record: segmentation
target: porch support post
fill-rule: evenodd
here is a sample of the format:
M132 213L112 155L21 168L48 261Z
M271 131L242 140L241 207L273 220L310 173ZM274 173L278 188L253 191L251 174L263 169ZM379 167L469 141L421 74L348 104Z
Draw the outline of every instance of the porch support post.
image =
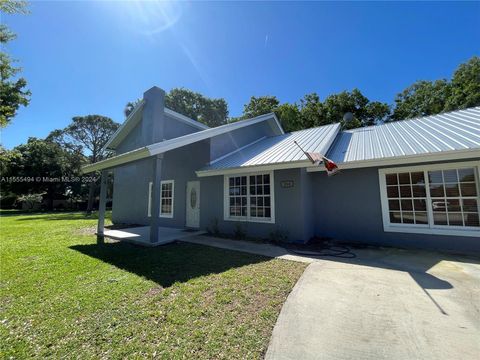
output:
M107 184L108 170L101 170L101 181L99 205L98 219L97 230L97 242L103 242L104 236L104 223L105 219L106 201Z
M159 228L160 202L160 198L161 172L163 155L161 154L153 158L153 175L152 184L153 182L152 191L151 207L150 228L150 242L155 243L159 241Z

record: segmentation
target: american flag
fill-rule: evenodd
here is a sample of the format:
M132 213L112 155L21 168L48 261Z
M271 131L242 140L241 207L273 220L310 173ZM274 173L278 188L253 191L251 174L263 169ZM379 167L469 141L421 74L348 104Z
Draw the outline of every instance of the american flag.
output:
M312 163L313 164L319 166L322 162L327 172L327 176L331 176L335 175L340 171L337 164L331 160L319 153L310 152L306 152L295 140L294 142L302 151Z

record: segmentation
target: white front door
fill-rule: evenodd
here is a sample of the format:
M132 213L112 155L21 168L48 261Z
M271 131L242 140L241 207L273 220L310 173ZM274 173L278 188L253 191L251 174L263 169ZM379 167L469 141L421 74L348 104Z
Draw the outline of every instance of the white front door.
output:
M199 228L200 224L200 181L190 181L187 183L186 196L186 227L193 228Z

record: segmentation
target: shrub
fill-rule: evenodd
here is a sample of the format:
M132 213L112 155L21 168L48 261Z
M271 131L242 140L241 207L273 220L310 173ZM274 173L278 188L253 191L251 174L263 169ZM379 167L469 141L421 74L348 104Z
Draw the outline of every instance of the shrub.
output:
M25 210L32 210L40 208L40 206L42 202L42 198L43 194L25 194L27 195L23 195L18 198L18 202L21 202Z
M239 223L236 223L234 228L233 235L234 233L234 238L238 240L242 240L246 238L246 231L243 224Z
M207 232L212 235L217 237L220 236L220 232L218 219L216 218L215 218L211 221L210 226L207 227Z

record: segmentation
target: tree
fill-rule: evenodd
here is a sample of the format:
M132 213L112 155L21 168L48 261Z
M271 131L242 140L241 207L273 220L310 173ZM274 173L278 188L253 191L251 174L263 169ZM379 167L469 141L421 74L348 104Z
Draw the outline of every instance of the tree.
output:
M294 131L302 129L301 116L299 108L296 104L285 103L278 106L274 111L282 126L285 131L288 132Z
M404 90L395 97L395 107L391 116L390 120L400 120L422 116L437 114L444 111L447 100L451 92L451 86L446 79L431 81L418 81Z
M434 115L439 113L476 106L480 106L480 57L474 56L468 61L458 67L454 73L451 81L444 79L433 81L418 81L408 87L396 96L395 101L395 107L389 120L392 121L400 120L422 116Z
M6 150L2 150L2 176L7 177L18 177L30 180L19 182L8 182L2 183L1 193L2 197L8 193L12 193L16 195L37 194L44 193L48 202L48 207L51 209L56 195L64 195L70 184L60 179L65 176L74 176L79 174L81 162L66 151L59 145L51 141L30 137L26 144L19 145L10 151Z
M445 104L445 111L457 110L480 105L480 57L474 56L468 61L458 67L453 76L451 83L451 90L450 95Z
M8 125L15 116L20 105L26 106L29 104L31 92L25 89L27 84L25 78L15 78L21 69L12 65L14 61L6 52L0 50L0 75L1 79L0 90L0 127L4 127ZM0 3L0 11L7 14L20 13L27 13L26 2L22 1L2 0ZM0 24L0 43L2 50L7 43L17 37L4 24Z
M63 130L56 130L50 134L48 138L53 141L64 146L74 152L79 150L86 156L88 163L93 163L105 159L113 154L104 148L109 139L120 125L109 118L100 115L74 116L72 123ZM93 209L93 203L95 191L95 182L90 182L88 202L87 209L87 213L91 213Z
M136 99L138 100L128 102L125 107L124 110L124 114L127 118L134 109L141 101L141 99Z
M269 113L274 112L280 103L278 99L274 96L260 96L258 97L252 96L247 104L244 105L244 108L242 118L251 118L265 114Z
M226 123L228 116L228 107L226 102L223 98L213 99L204 96L196 92L182 88L175 88L165 95L165 106L170 109L211 127L215 127Z

